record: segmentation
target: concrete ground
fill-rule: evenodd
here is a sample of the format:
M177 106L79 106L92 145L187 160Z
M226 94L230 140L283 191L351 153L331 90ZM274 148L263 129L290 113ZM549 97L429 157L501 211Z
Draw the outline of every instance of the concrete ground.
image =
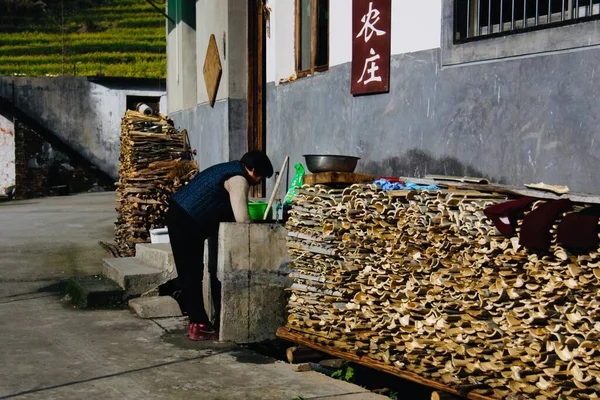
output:
M14 398L27 399L203 399L385 399L357 386L329 378L315 372L293 372L288 365L227 343L190 342L184 335L185 323L183 319L142 320L127 310L77 310L62 299L60 283L72 276L95 274L100 271L100 259L108 256L98 244L98 240L113 241L113 223L116 217L114 193L110 192L0 203L0 389L0 399Z

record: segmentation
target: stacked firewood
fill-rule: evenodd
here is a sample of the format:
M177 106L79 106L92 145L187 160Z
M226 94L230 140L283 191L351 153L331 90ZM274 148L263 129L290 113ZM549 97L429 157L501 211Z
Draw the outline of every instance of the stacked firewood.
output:
M352 298L355 291L350 286L358 274L358 270L344 270L343 261L339 254L342 241L342 228L338 222L342 216L337 206L342 200L342 190L320 186L314 187L306 186L297 190L294 206L287 223L288 233L288 251L293 260L294 270L292 275L295 279L288 307L289 315L288 322L298 329L304 328L307 332L319 335L324 328L326 334L331 330L330 321L337 316L336 306L344 307Z
M134 256L136 243L145 243L150 241L149 229L164 227L169 197L180 187L188 182L198 170L197 164L191 160L190 153L187 146L185 134L178 132L164 116L148 116L135 111L128 110L122 120L121 150L119 174L119 181L117 185L117 208L118 218L115 224L116 243L122 256Z
M511 395L532 398L556 398L559 393L569 398L592 398L600 389L600 252L576 256L568 253L554 242L548 255L531 254L519 245L518 237L504 238L482 212L487 206L507 200L501 195L473 191L382 191L372 185L354 185L327 198L328 188L319 186L303 187L299 190L288 223L290 252L295 279L288 308L288 327L320 343L395 366L463 390L475 389L478 393L503 398Z

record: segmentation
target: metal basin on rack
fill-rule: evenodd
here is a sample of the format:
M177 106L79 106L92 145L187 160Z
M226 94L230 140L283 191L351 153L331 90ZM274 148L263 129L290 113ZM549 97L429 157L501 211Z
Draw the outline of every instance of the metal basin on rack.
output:
M307 154L309 155L304 155L306 164L309 171L313 173L326 172L354 172L358 161L361 158L357 157L344 155L321 155Z

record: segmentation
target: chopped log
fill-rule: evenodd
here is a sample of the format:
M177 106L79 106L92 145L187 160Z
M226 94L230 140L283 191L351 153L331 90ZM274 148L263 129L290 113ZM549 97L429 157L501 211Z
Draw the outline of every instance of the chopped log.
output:
M293 346L286 349L286 355L287 359L290 364L299 363L305 363L311 361L315 362L323 359L324 355L308 347L302 346Z
M332 359L328 359L320 361L319 364L330 368L340 369L345 365L347 364L347 361L343 359L339 358L334 358Z
M458 400L461 398L447 392L437 391L432 391L430 399L433 400Z
M120 253L118 248L117 247L117 246L112 243L107 242L103 241L98 241L99 245L111 255L112 257L116 258L120 257Z

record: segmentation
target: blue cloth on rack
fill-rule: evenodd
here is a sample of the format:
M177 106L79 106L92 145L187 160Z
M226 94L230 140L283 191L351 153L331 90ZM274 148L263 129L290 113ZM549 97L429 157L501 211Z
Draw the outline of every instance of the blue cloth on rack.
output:
M381 186L382 190L386 191L391 190L399 190L406 189L405 186L400 183L396 182L397 183L392 183L385 179L379 179L373 182L373 183L379 186Z
M372 183L381 187L383 191L394 190L440 190L436 185L420 185L407 181L403 184L398 182L392 183L385 179L378 179Z
M420 185L407 181L406 180L405 185L407 189L416 190L437 190L441 189L438 186L434 185Z

